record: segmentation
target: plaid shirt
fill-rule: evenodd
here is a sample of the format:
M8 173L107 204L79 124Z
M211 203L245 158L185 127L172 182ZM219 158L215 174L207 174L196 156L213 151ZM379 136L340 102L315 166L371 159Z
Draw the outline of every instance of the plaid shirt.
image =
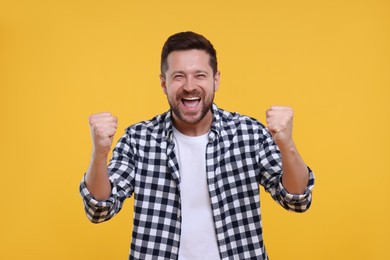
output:
M263 242L259 195L259 183L281 205L287 210L302 212L308 209L311 203L311 193L314 183L314 175L309 168L310 180L304 195L289 194L281 183L282 170L280 153L267 129L255 119L235 113L226 112L213 104L213 121L209 134L209 140L206 150L206 164L207 180L218 246L221 259L268 259ZM97 223L108 220L121 210L124 200L134 195L134 220L131 247L129 259L177 259L180 242L181 225L180 172L178 161L174 148L171 112L169 111L150 120L130 126L114 148L113 156L108 167L109 176L112 186L112 193L107 201L96 201L87 189L84 176L80 186L80 190L88 217L92 222Z

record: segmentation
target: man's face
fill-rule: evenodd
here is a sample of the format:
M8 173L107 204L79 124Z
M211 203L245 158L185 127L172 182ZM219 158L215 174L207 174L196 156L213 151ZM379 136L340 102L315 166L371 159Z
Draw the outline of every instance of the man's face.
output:
M211 109L214 97L214 92L218 89L219 83L219 71L214 75L213 71L209 63L209 54L202 50L194 50L174 51L169 54L167 58L168 69L165 74L160 76L161 84L164 92L167 96L170 107L173 112L174 119L180 123L195 125L202 122L203 120L212 118Z

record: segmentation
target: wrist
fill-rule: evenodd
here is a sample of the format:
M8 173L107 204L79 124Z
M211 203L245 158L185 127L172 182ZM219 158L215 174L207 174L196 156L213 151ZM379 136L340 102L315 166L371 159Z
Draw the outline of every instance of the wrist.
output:
M296 151L296 147L295 144L292 139L291 140L277 144L281 153L289 153L294 152Z
M92 160L104 160L106 161L108 157L109 152L95 151L96 150L92 151Z

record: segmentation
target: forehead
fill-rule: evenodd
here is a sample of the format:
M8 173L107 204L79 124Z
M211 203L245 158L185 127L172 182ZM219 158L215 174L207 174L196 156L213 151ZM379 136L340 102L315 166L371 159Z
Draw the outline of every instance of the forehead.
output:
M212 70L209 62L210 60L210 55L206 51L202 50L193 49L191 50L186 50L174 51L169 54L167 58L168 68L169 71L176 70L189 70L193 69Z

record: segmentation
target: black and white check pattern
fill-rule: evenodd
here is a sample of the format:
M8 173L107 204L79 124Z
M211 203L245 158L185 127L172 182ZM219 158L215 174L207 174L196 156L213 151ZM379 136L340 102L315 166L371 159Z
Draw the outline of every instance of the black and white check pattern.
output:
M252 259L268 259L263 241L259 195L259 183L281 205L288 210L302 212L308 209L311 203L311 193L314 183L314 175L309 168L310 180L305 193L300 195L290 194L285 190L281 182L282 171L280 154L277 147L267 129L255 119L219 109L214 103L213 108L213 121L206 150L207 179L218 245L221 259L233 259L237 260ZM180 243L181 223L180 170L174 150L173 134L171 120L171 112L169 111L150 120L130 126L118 142L113 152L113 157L109 165L109 175L112 186L112 193L108 201L96 201L86 187L85 178L81 181L80 190L88 217L94 224L108 220L121 210L124 200L134 195L134 220L131 247L129 259L177 259Z

